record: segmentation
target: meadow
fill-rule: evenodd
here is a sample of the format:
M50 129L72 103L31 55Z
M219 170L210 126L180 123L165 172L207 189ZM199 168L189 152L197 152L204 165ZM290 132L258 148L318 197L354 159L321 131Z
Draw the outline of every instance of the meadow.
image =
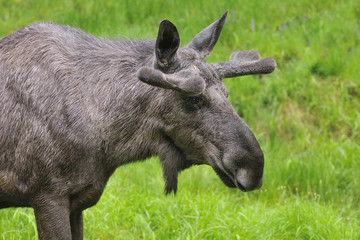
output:
M289 0L257 1L229 0L225 1L205 0L196 1L122 0L117 1L53 0L0 0L0 38L34 22L51 21L76 27L100 37L109 38L155 38L160 20L169 19L177 26L181 39L181 46L185 46L198 32L215 20L226 10L230 10L228 18L218 42L207 61L211 63L228 60L232 51L256 49L264 56L273 57L279 65L273 74L260 76L249 76L224 80L229 92L229 99L240 116L247 122L259 141L265 156L264 184L261 190L245 193L226 187L209 166L197 166L182 172L179 178L179 189L176 195L164 196L161 167L158 158L120 167L110 179L103 195L98 204L84 212L84 239L91 239L261 239L360 239L360 42L360 0ZM0 209L0 239L37 239L36 226L32 208Z

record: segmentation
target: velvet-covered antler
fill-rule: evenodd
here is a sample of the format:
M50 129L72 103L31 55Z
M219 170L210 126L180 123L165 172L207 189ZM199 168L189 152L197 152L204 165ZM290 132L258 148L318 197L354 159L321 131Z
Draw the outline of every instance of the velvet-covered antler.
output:
M166 74L156 69L149 67L144 66L140 68L137 73L138 79L150 85L151 85L167 89L171 89L176 90L182 92L186 94L198 94L202 92L205 88L205 80L199 76L195 70L184 70L174 74Z
M260 54L254 50L248 51L236 51L231 54L230 61L213 64L214 67L218 72L221 78L229 78L246 75L259 74L266 74L270 73L274 71L276 67L276 63L274 59L267 57L261 59Z

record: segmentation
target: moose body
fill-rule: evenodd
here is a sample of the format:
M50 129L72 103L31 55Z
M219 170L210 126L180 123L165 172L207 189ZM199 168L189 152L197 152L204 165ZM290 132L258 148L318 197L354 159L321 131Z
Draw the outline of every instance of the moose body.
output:
M235 52L228 63L207 64L203 59L209 55L217 40L226 18L227 12L222 17L198 34L187 47L179 48L179 35L174 25L166 20L161 23L156 42L148 40L133 41L127 40L111 41L97 38L76 29L51 23L40 23L28 26L0 40L0 208L11 207L33 207L40 239L82 239L82 211L97 203L109 178L118 166L158 155L163 167L166 193L177 192L177 173L195 164L209 164L227 186L249 191L261 187L264 161L261 149L250 129L240 118L227 100L227 91L220 79L227 77L272 72L276 66L274 60L260 57L256 51Z

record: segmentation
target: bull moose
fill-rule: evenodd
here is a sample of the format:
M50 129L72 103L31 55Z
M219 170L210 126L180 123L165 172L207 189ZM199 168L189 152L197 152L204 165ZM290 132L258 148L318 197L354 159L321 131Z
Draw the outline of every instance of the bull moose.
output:
M221 79L244 75L271 73L277 65L272 58L263 58L255 51L239 51L232 54L229 61L212 64L207 63L204 59L209 56L218 39L227 15L227 10L220 18L196 35L186 47L179 48L180 38L176 27L167 19L160 23L156 41L148 40L116 40L100 39L76 29L52 23L38 23L28 26L1 39L0 46L0 208L13 207L33 207L40 239L83 239L82 211L97 203L110 176L121 165L159 155L163 170L166 194L177 191L177 173L193 165L206 164L211 166L226 186L246 192L262 187L264 160L262 151L251 130L235 111L227 99L228 93Z

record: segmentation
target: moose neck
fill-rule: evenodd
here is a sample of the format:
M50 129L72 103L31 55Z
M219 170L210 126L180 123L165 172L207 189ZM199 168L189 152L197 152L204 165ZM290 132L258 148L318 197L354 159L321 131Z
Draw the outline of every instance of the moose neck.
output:
M154 108L154 105L150 103L150 99L139 96L135 96L133 95L131 100L125 101L123 106L118 109L118 116L112 124L108 128L108 140L111 165L115 167L131 162L145 159L155 154L156 154L156 147L161 137L160 129L162 124L157 117L159 114L157 113L158 109Z
M124 42L120 44L132 44L132 49L119 58L119 61L110 66L112 75L105 79L99 80L103 83L96 83L103 88L97 88L97 92L94 96L98 96L98 115L101 128L101 135L107 145L108 164L114 168L127 163L145 159L155 154L156 139L161 139L159 131L161 125L157 118L158 112L162 110L159 106L164 92L163 90L143 83L136 78L136 73L140 66L149 66L153 65L154 42Z

